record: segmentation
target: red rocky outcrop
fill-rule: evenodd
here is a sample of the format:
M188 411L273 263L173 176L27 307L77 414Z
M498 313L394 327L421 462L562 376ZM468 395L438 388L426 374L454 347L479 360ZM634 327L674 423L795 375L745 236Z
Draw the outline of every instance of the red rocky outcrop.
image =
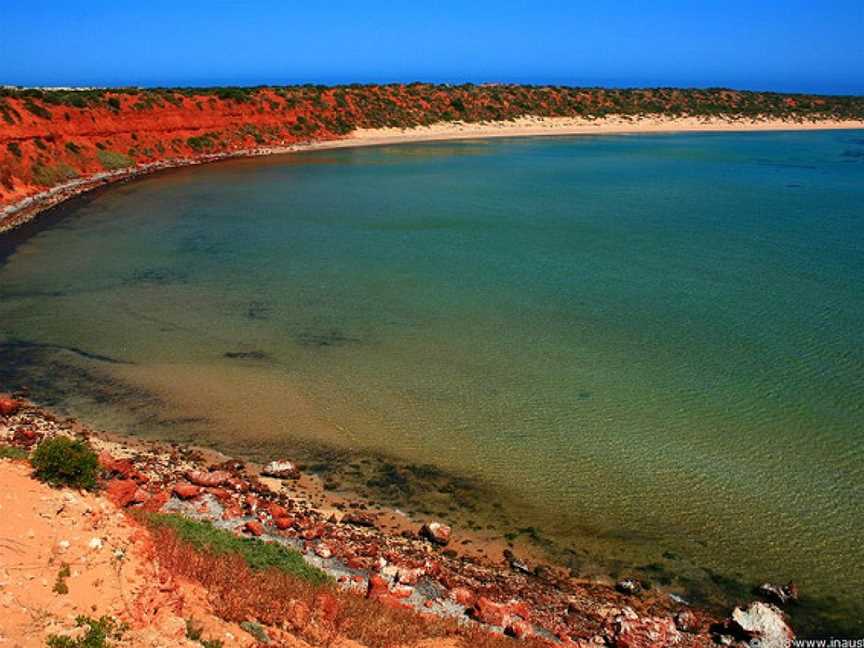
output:
M173 486L173 493L178 497L185 500L192 499L201 494L201 488L187 482L179 482Z
M193 484L204 487L217 487L222 485L228 481L231 477L230 473L223 471L211 471L191 470L186 473L186 478Z
M469 611L469 615L478 622L495 626L504 627L510 622L510 614L507 605L496 603L481 595L476 601L474 605Z

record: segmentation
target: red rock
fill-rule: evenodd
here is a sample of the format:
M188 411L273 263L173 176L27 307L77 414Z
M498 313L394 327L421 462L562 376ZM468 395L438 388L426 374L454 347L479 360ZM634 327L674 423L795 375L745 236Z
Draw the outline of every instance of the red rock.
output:
M231 477L226 481L226 485L232 489L240 493L246 493L249 489L249 485L243 480L235 477Z
M301 537L306 540L311 540L319 538L324 535L324 529L320 526L310 528L306 529L301 533Z
M533 632L531 625L525 621L521 620L516 620L510 622L505 629L505 634L506 634L517 639L522 639L530 636Z
M476 598L473 592L463 587L458 587L451 590L449 595L451 599L457 603L466 607L471 607L475 602Z
M518 616L527 621L531 619L531 610L529 606L523 601L519 601L515 602L511 602L508 606L510 613Z
M294 519L290 517L279 517L274 519L274 524L278 530L285 530L291 528L294 524Z
M415 585L424 572L422 569L414 569L400 568L397 574L397 579L400 584L411 585Z
M320 592L315 596L313 604L315 611L315 615L329 624L333 624L338 616L341 607L339 601L331 594L327 592Z
M286 518L290 516L289 512L286 508L275 502L271 502L268 506L267 509L269 513L273 519L282 518Z
M184 482L179 482L173 486L173 492L180 498L185 500L192 499L200 495L201 491L200 487Z
M230 493L223 488L215 487L210 487L206 489L206 492L212 495L222 503L226 504L232 501L232 497Z
M149 498L146 492L140 489L134 480L116 479L112 479L107 484L105 489L108 497L113 503L122 508L146 502Z
M680 639L680 635L671 618L649 617L639 617L631 610L627 609L624 613L617 616L612 620L611 629L607 631L607 637L614 648L666 648L677 643Z
M101 451L98 457L98 460L101 468L110 475L118 475L125 479L132 479L141 482L147 482L148 478L135 467L131 460L127 459L116 459L111 454L106 451Z
M431 521L424 524L421 528L420 535L432 542L441 546L445 546L449 543L451 532L451 527L434 521Z
M363 559L356 556L351 556L346 562L346 566L351 569L355 569L358 570L367 568L367 562Z
M227 471L212 471L210 472L198 470L191 470L186 473L186 478L193 484L205 487L217 487L228 481L232 477Z
M160 511L170 498L170 493L164 489L155 494L150 494L149 499L144 503L143 508L145 511L152 512L156 512Z
M481 596L477 600L474 605L469 611L470 616L478 622L496 626L505 627L510 620L510 616L506 605L496 603L485 597Z
M243 511L237 503L231 503L224 508L222 515L222 519L225 520L241 517L243 515Z
M17 413L21 407L21 402L12 398L2 397L0 400L0 415L5 416L11 416Z
M41 433L29 428L19 428L14 431L13 437L13 441L18 444L29 446L33 445L39 442L43 436Z
M257 537L264 535L265 531L264 527L261 523L256 520L252 520L245 523L244 529L253 535Z
M413 594L414 590L412 587L397 585L392 590L390 594L396 598L402 599L409 598Z
M373 574L369 579L367 594L367 598L373 599L382 597L389 592L389 584L383 577L377 574Z

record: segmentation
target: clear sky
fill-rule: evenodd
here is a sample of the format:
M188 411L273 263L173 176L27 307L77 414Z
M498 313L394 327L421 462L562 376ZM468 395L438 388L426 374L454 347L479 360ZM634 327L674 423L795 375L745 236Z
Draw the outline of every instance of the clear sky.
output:
M407 81L462 82L510 82L624 86L729 86L738 88L864 94L864 0L591 0L473 0L445 1L241 0L0 0L0 83L30 85L231 85Z

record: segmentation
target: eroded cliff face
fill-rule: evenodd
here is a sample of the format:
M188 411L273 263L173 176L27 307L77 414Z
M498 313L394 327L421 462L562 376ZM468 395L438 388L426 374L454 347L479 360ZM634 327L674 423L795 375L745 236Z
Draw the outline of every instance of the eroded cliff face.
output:
M252 100L240 101L203 95L172 95L171 100L140 94L108 95L108 101L81 107L63 104L55 105L35 99L6 98L0 112L0 205L11 203L72 179L159 161L200 157L270 146L285 146L302 141L331 139L338 136L334 120L325 107L315 111L303 103L288 105L285 98L270 92L259 92Z

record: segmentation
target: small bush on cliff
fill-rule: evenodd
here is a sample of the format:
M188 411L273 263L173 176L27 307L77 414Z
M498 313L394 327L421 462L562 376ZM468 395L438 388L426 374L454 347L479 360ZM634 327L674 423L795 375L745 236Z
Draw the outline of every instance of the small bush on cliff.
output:
M58 184L77 177L77 173L72 167L65 163L60 163L53 165L48 165L38 162L33 165L31 172L33 180L36 184L47 186Z
M50 120L52 116L51 112L46 109L41 105L37 104L30 100L24 102L24 106L28 111L37 116L44 119Z
M116 151L106 150L99 150L97 154L101 164L107 170L114 170L129 167L134 165L134 160L127 155Z
M54 438L42 441L37 447L31 460L36 478L55 486L69 486L94 491L97 487L98 462L97 455L87 442L58 436Z
M47 640L47 648L108 648L114 645L115 641L120 642L127 628L126 624L119 624L114 618L107 616L96 619L87 616L81 615L76 618L76 627L88 629L84 635L74 639L70 636L50 635Z
M7 148L15 157L20 158L22 157L22 153L19 144L15 142L10 142L7 144Z

